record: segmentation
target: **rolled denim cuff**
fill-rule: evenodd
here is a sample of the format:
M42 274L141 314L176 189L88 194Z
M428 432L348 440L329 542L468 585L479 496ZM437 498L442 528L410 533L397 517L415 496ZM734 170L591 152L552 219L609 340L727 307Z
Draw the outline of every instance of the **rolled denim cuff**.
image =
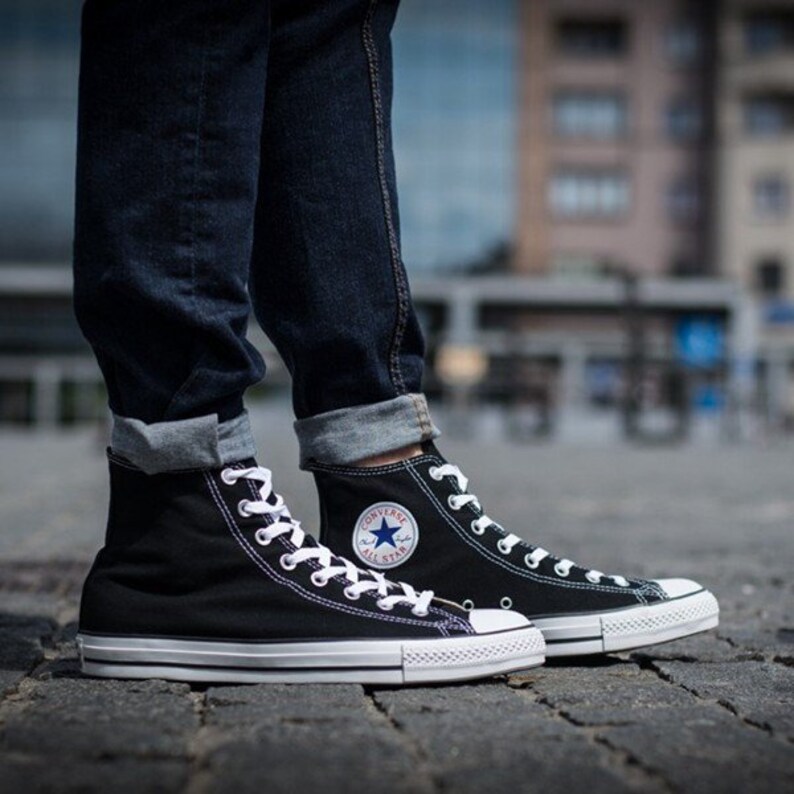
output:
M296 421L294 425L300 448L300 466L305 469L311 461L333 464L348 464L373 456L438 437L441 433L432 422L424 394L406 394L390 400L377 403L334 410Z
M243 412L233 419L219 423L216 414L182 420L148 424L136 419L114 415L111 442L112 450L125 458L148 474L154 474L179 470L216 468L255 456L255 446L247 412Z

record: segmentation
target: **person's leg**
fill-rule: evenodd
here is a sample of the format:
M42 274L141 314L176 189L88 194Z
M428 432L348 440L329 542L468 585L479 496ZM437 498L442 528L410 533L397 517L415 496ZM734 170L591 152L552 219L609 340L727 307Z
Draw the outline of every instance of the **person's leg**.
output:
M111 499L106 539L83 586L78 641L84 671L95 675L213 681L348 681L396 683L478 677L540 664L543 658L543 637L519 614L468 613L407 585L397 585L337 557L305 533L273 489L270 471L255 464L242 403L243 389L261 374L261 361L244 339L248 310L246 286L251 249L269 35L269 0L90 0L85 4L79 142L76 265L76 304L83 329L95 349L107 382L115 424L110 449ZM306 45L316 44L307 29Z
M253 302L257 318L282 355L292 375L296 424L303 461L348 462L421 442L436 436L421 389L424 347L400 253L396 189L390 126L392 83L390 32L397 8L397 0L338 0L332 4L308 0L282 0L274 3L274 27L263 133L263 155L252 271Z
M84 7L79 117L75 251L75 305L77 317L104 373L114 418L113 448L149 471L228 462L251 456L254 450L243 408L243 390L264 375L261 356L245 339L249 310L247 283L252 244L269 35L268 3L264 0L175 0L87 0Z
M314 470L320 496L323 541L342 554L426 587L468 606L521 610L546 630L552 653L594 652L631 647L681 636L716 625L718 607L712 595L688 580L645 581L601 574L556 557L508 532L484 514L460 470L443 459L429 440L436 435L421 390L423 347L399 251L396 196L389 119L391 95L390 30L397 4L391 0L345 0L323 7L308 1L275 3L280 29L273 38L273 51L281 56L271 69L263 143L268 156L263 163L253 265L254 305L258 318L279 349L292 374L302 466ZM408 447L390 466L362 467L366 459ZM311 16L308 39L294 35ZM425 454L409 454L422 441Z

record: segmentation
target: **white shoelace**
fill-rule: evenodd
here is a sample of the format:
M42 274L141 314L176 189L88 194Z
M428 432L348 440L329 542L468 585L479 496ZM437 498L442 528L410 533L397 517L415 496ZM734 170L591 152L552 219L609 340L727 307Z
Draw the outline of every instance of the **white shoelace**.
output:
M465 493L449 495L448 505L455 511L468 504L472 504L482 514L471 523L471 530L478 535L482 535L488 526L500 526L483 512L479 501L475 495L467 492L468 480L457 465L447 464L431 467L429 473L434 480L439 481L444 477L450 476L455 478L458 489ZM505 555L509 555L514 547L527 544L523 539L512 533L505 533L497 543L498 550ZM600 571L592 569L585 572L585 579L594 584L599 584L602 578L612 579L617 586L628 587L629 583L624 577L615 575L608 576ZM541 547L534 547L532 551L525 555L524 560L528 568L536 569L542 560L553 555ZM562 578L567 577L576 563L568 559L560 559L554 566L555 573Z
M297 520L293 519L282 497L274 492L272 486L272 472L266 468L259 466L243 469L226 468L221 473L221 480L231 486L241 479L249 480L258 484L259 499L240 501L238 511L245 516L259 515L272 517L273 521L268 526L257 529L254 536L259 545L266 546L279 536L289 534L289 540L297 549L291 553L282 555L279 563L284 570L291 571L300 564L314 560L320 565L309 577L316 587L324 587L330 579L343 574L349 583L342 592L348 600L358 600L363 593L374 591L379 597L376 603L381 610L390 611L396 605L402 603L410 605L413 614L420 617L426 616L434 594L430 589L418 593L410 584L390 582L380 572L360 569L349 560L335 555L327 548L312 539L305 545L308 536Z

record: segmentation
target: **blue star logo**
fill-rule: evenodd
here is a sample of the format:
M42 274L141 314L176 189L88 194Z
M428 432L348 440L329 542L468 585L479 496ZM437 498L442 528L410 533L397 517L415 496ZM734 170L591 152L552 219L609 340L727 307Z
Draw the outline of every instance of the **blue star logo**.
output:
M388 544L396 549L397 545L394 539L395 534L400 530L400 526L393 527L389 526L385 517L384 517L379 528L377 529L370 530L372 534L376 536L378 540L375 546L376 550L381 544Z

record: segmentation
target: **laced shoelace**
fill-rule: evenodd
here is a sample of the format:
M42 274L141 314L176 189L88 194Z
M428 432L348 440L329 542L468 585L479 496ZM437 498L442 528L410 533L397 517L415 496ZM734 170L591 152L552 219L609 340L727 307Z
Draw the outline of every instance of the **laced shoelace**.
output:
M244 499L238 505L238 511L245 516L261 515L271 517L273 522L256 530L254 537L259 545L266 546L281 535L289 535L289 540L296 550L281 555L280 566L289 572L305 562L316 561L319 565L309 577L316 587L324 587L332 578L343 575L348 583L343 592L348 600L358 600L362 594L369 592L377 594L376 604L381 610L390 611L397 605L403 603L410 605L413 614L420 617L426 616L435 593L430 590L418 592L409 584L391 582L381 573L369 570L364 571L345 558L334 555L330 549L318 543L301 528L300 522L292 518L282 496L275 493L272 487L272 472L266 468L259 466L243 469L224 469L221 473L221 478L227 485L233 485L242 478L258 484L259 499L250 500Z
M498 550L505 555L509 555L516 546L527 546L526 542L516 534L504 532L499 525L483 512L479 501L475 495L467 492L468 479L457 466L447 463L440 466L434 466L429 469L430 477L437 481L449 476L455 479L458 489L464 493L449 495L448 505L454 510L458 510L468 504L472 505L480 512L480 516L471 523L471 530L478 535L483 535L487 527L494 526L504 533L497 543ZM594 584L599 584L603 578L609 578L620 587L629 587L629 582L624 577L616 575L607 575L595 569L585 570L585 579ZM553 555L541 547L532 547L531 551L525 555L524 562L529 569L536 569L542 560ZM554 566L555 573L562 578L567 577L573 567L579 567L570 559L559 559Z

